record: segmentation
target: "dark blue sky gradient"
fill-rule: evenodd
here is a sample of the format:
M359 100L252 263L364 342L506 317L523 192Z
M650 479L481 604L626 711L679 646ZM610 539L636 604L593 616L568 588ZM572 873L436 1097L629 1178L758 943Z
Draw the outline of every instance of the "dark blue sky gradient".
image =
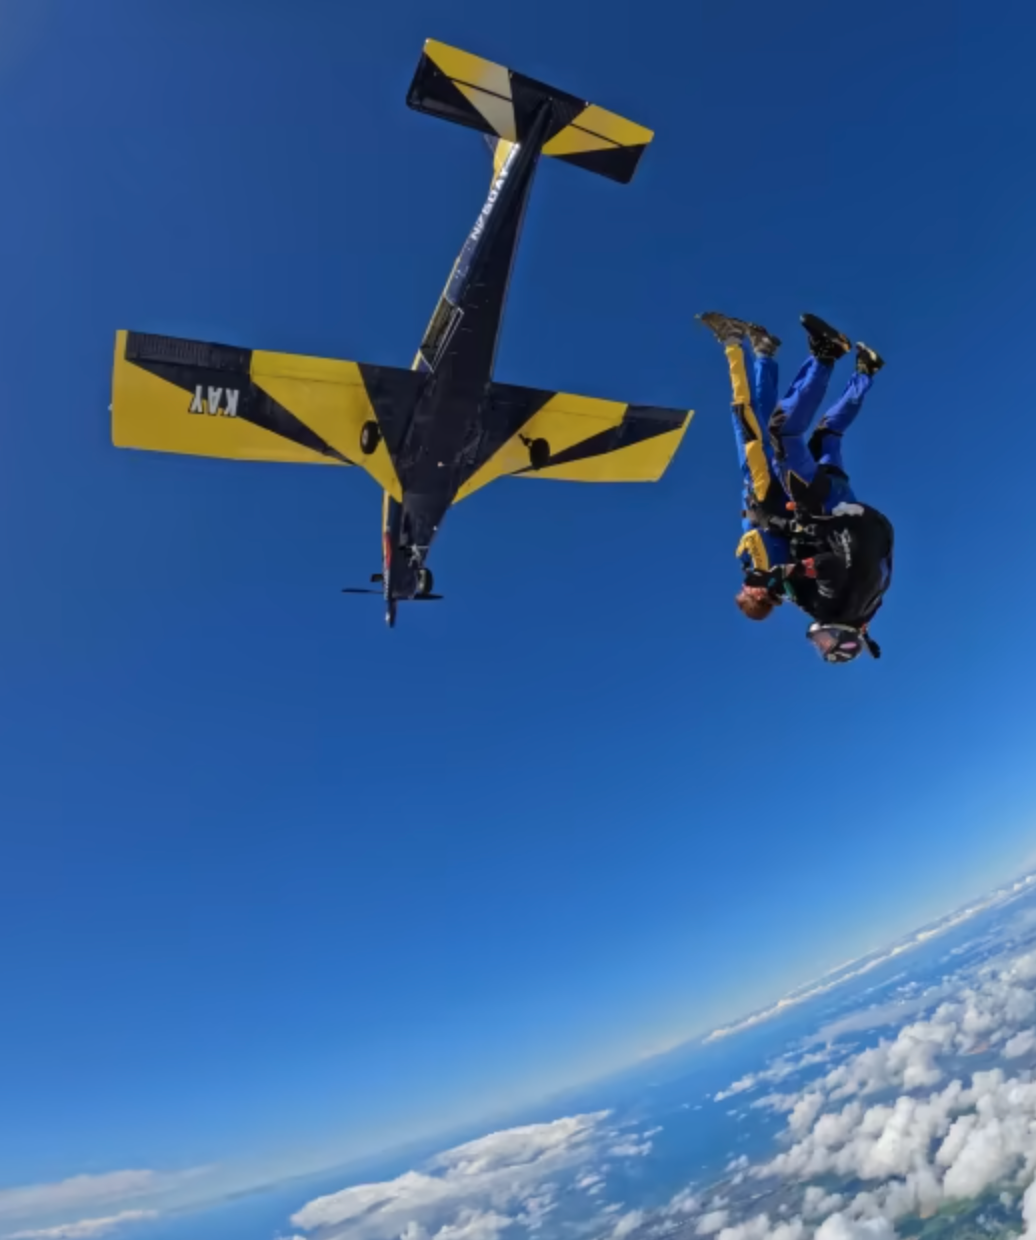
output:
M128 1166L170 1167L251 1157L314 1164L537 1096L733 1016L1014 871L1033 850L1032 483L1036 420L1024 376L1033 339L1033 97L1023 93L1034 15L938 3L638 4L335 3L330 0L0 0L0 582L0 986L9 1014L0 1024L0 1165L9 1184ZM698 410L680 455L660 485L635 489L502 481L451 513L433 560L443 605L403 611L397 632L385 633L378 606L338 594L378 568L379 493L360 471L238 464L115 451L107 416L114 330L123 327L406 366L487 185L489 158L478 136L407 111L404 92L428 35L511 65L656 128L658 137L629 188L548 162L539 173L512 288L497 374L502 380ZM800 360L799 311L812 309L883 351L889 362L846 449L858 492L895 519L897 580L876 630L886 658L845 669L822 668L789 613L752 627L735 612L738 487L723 356L692 315L712 306L757 318L785 337L784 377Z

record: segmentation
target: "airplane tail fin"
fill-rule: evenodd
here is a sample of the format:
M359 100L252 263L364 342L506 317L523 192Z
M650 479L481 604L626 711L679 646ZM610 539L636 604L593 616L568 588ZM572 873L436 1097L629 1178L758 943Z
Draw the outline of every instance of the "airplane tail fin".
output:
M632 179L642 154L654 136L652 131L602 108L489 61L434 40L427 40L406 100L412 109L445 119L510 142L521 142L543 102L550 101L554 116L541 152L624 184Z

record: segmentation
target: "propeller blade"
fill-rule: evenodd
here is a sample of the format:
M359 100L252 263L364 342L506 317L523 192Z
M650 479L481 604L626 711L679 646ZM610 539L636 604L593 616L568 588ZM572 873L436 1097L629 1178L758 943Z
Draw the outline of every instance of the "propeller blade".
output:
M382 597L384 591L367 588L358 588L348 587L341 590L342 594L363 595L370 595Z

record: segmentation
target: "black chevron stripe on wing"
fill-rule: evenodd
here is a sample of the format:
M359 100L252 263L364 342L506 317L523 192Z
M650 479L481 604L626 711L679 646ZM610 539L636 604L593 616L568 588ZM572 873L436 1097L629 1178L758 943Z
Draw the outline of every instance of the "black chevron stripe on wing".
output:
M621 424L596 434L552 455L542 467L543 470L611 453L680 429L686 423L687 413L660 407L630 404ZM532 472L531 465L518 472L525 473Z
M493 383L482 411L480 435L464 459L460 485L466 482L510 440L557 394L553 391L537 389L516 385Z
M188 393L194 393L197 387L225 388L231 376L241 391L236 416L313 452L349 464L354 463L331 446L291 412L252 382L250 375L252 350L131 332L127 336L126 360Z
M362 363L357 363L364 386L374 411L386 448L394 462L397 458L415 409L428 383L428 376L422 372Z

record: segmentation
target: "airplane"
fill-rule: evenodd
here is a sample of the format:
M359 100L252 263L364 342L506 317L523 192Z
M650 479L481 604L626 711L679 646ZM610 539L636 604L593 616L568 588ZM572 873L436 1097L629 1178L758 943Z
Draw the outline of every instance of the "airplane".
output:
M450 507L501 476L593 482L656 481L663 475L686 431L694 412L608 400L495 382L492 378L506 294L533 179L543 155L620 182L630 182L653 132L591 103L436 40L427 40L406 98L410 108L482 132L493 152L490 191L460 251L410 369L257 350L134 331L117 331L111 407L113 444L120 447L233 459L362 467L382 487L382 571L370 578L381 589L345 591L383 595L387 624L395 625L398 602L438 600L427 555Z

